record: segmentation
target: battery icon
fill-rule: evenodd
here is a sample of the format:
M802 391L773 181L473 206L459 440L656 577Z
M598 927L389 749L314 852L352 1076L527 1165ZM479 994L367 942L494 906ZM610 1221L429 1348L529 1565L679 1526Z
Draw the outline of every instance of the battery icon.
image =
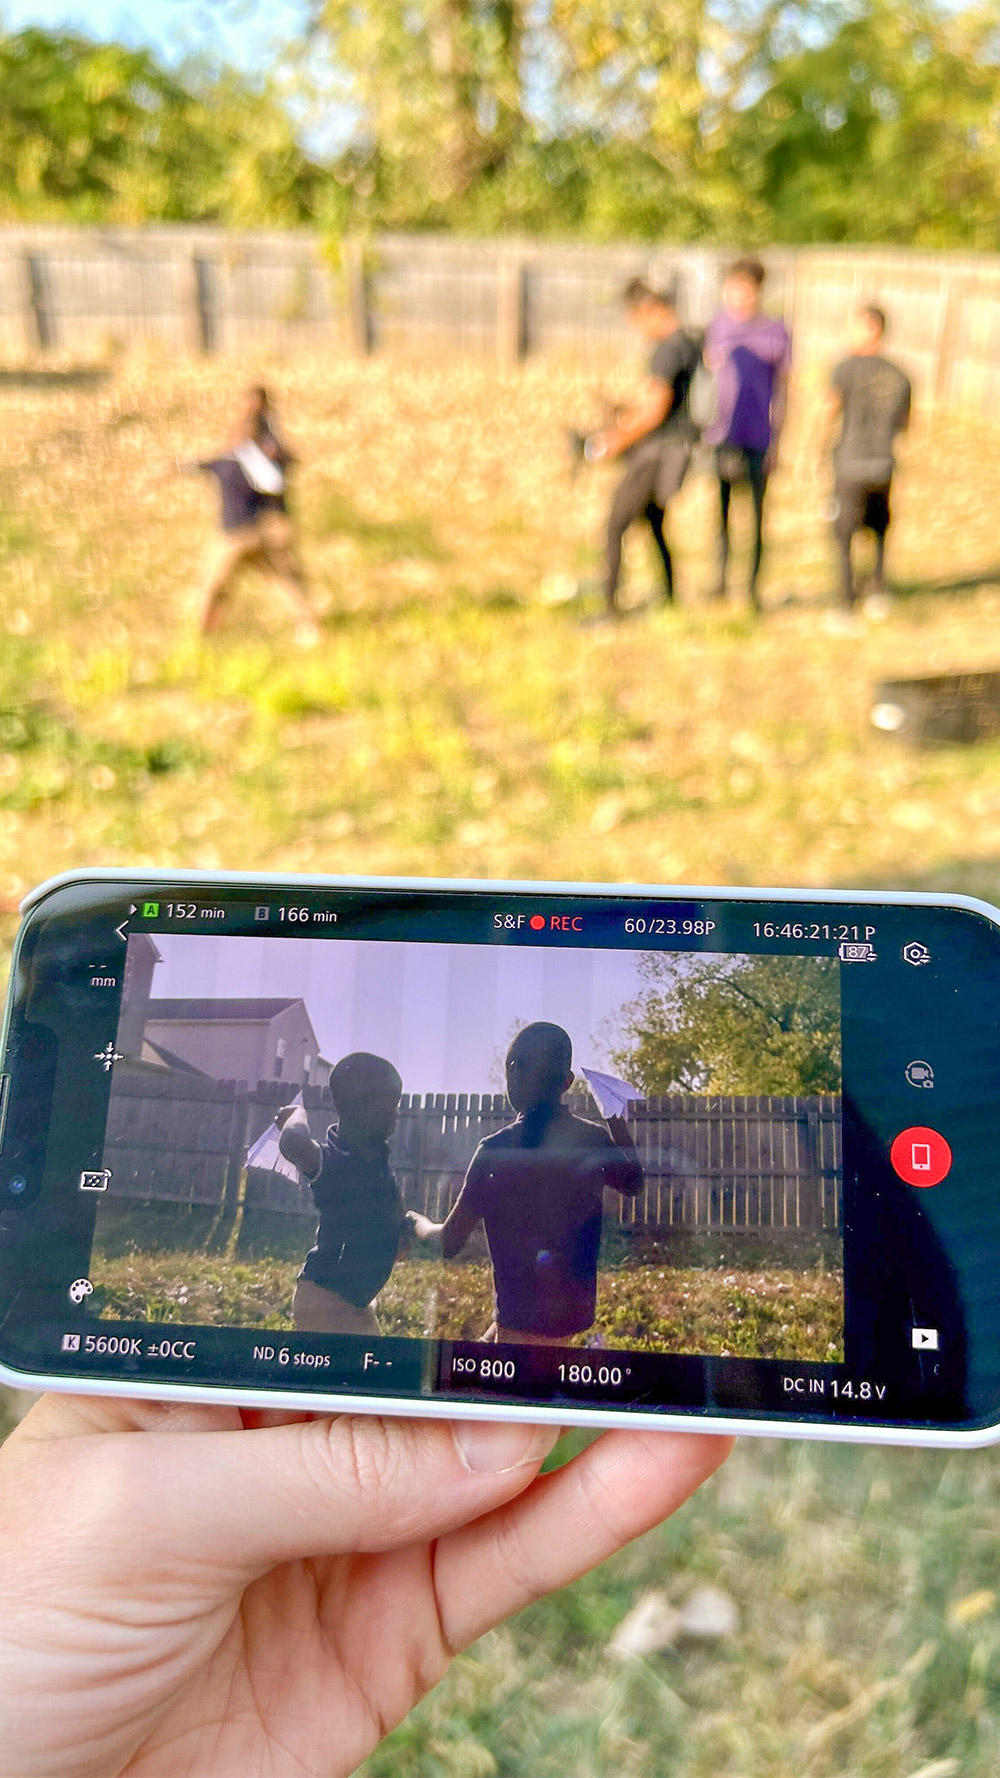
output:
M159 917L160 907L160 903L153 901L143 902L142 917L146 919L155 919Z

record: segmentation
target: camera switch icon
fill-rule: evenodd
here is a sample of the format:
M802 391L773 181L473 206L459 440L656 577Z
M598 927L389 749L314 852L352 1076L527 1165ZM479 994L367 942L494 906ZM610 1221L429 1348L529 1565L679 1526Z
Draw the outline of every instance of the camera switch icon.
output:
M935 1079L933 1068L928 1062L921 1060L914 1060L909 1063L905 1070L905 1076L908 1083L915 1088L925 1090L934 1089Z

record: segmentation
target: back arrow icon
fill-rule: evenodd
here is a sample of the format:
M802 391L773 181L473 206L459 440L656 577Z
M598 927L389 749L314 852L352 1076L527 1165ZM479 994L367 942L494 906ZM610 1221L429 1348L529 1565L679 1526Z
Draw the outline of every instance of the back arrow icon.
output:
M128 924L127 920L122 922L120 926L114 930L123 943L127 943L127 935L123 928Z

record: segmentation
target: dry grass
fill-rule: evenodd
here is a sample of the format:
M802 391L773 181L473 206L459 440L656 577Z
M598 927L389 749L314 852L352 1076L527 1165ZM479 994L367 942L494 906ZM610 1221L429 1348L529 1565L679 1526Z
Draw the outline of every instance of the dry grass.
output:
M547 577L592 573L604 481L566 482L559 427L592 407L596 379L543 366L499 378L489 367L322 363L174 365L132 359L98 390L0 391L0 707L0 892L9 910L27 884L67 865L94 862L825 884L941 885L996 895L1000 878L1000 748L903 753L865 727L871 685L881 676L1000 664L1000 549L995 538L1000 466L994 438L953 419L917 432L901 494L892 568L902 591L890 621L857 637L827 634L820 603L832 584L820 489L787 473L774 490L766 597L775 608L764 623L696 605L708 578L709 485L694 482L674 512L684 608L595 633L539 597ZM480 1646L372 1763L376 1778L842 1778L989 1778L1000 1741L1000 1505L996 1459L747 1445L720 1479L661 1533ZM304 461L299 490L307 562L326 613L326 639L314 656L297 655L260 588L246 588L227 632L207 647L191 635L188 590L204 539L210 495L195 482L152 487L163 464L216 443L233 380L269 373ZM617 1672L602 1655L605 1637L651 1579L680 1594L698 1578L723 1578L744 1612L738 1641ZM978 1591L994 1599L972 1618L951 1610ZM632 585L648 584L643 545L636 540Z
M685 608L596 634L538 599L547 578L592 568L606 483L599 475L568 485L559 423L589 410L591 379L537 366L503 378L479 368L289 364L274 377L304 464L298 489L307 556L328 634L316 655L299 655L261 587L248 585L221 640L204 647L191 634L189 588L205 538L212 493L197 481L152 487L162 466L219 438L234 367L130 363L98 391L0 392L2 612L6 633L0 700L28 705L0 737L0 891L10 903L28 883L65 864L104 861L702 881L996 883L1000 835L997 747L911 756L866 729L870 687L881 675L995 663L999 598L994 517L1000 468L980 437L952 421L917 439L901 494L893 569L906 590L891 620L859 638L827 635L816 600L830 591L831 568L818 486L800 490L790 468L775 489L767 598L798 597L757 626L741 612L700 611L694 599L708 581L709 482L694 480L674 513ZM969 590L931 596L913 588L969 576ZM646 585L645 543L636 537L632 584Z

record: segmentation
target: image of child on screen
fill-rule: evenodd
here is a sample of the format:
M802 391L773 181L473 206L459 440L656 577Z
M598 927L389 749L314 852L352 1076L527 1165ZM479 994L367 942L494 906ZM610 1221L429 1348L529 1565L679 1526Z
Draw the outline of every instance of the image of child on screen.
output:
M321 1145L312 1135L302 1106L286 1106L277 1115L281 1153L309 1180L319 1217L316 1238L297 1280L293 1302L295 1328L303 1332L376 1336L381 1332L376 1310L377 1298L395 1266L406 1219L400 1191L389 1161L389 1144L396 1124L402 1081L395 1067L385 1059L365 1052L345 1056L331 1071L330 1088L338 1119Z
M513 1040L506 1059L507 1096L517 1115L515 1122L482 1140L469 1166L459 1197L443 1225L411 1212L409 1217L419 1240L438 1242L445 1260L460 1254L480 1221L484 1223L493 1271L496 1319L483 1336L485 1341L524 1344L560 1344L592 1327L596 1312L597 1271L602 1229L603 1193L608 1187L631 1197L644 1184L642 1167L626 1120L617 1116L600 1125L575 1115L562 1101L574 1082L571 1038L561 1026L540 1022L526 1026Z

